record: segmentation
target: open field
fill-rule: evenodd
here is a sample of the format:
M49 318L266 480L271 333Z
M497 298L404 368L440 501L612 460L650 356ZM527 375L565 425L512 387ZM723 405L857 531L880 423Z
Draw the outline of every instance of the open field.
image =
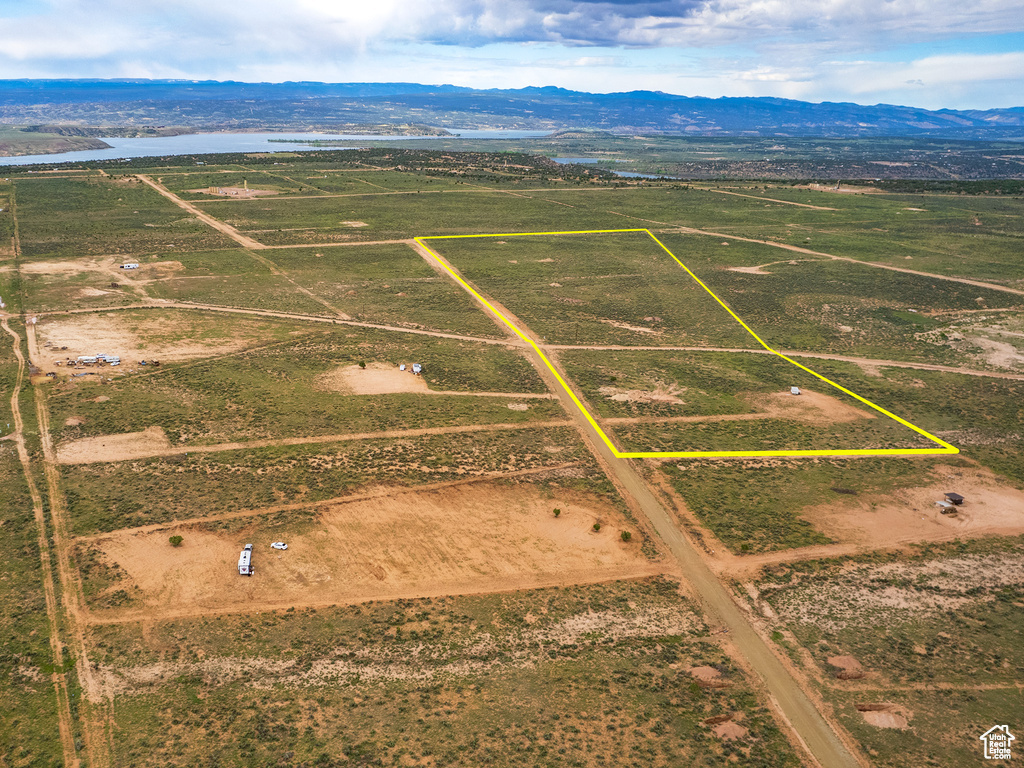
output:
M625 766L714 765L732 756L750 766L794 766L800 764L739 670L711 637L691 601L680 597L671 581L653 579L492 595L378 602L362 606L152 623L140 634L138 624L98 626L94 629L102 684L114 697L119 728L125 733L115 748L118 761L158 759L166 765L187 765L209 757L226 766L283 760L287 763L410 765L593 765L595 761Z
M159 426L174 445L187 446L237 441L495 423L521 423L565 419L564 413L553 399L528 396L545 394L541 379L516 350L501 346L351 328L296 330L293 325L244 319L227 324L204 313L189 313L197 336L209 328L208 353L219 351L219 357L188 361L187 352L196 349L192 337L161 339L157 322L145 324L145 349L131 349L120 367L133 373L118 377L109 366L96 375L56 383L49 392L57 439L60 444L82 438L132 433ZM163 352L160 368L136 366L137 358L153 360ZM414 361L424 364L422 379L410 371ZM105 343L111 355L122 347Z
M183 212L137 180L113 180L102 178L68 179L39 179L19 180L17 187L17 211L22 252L27 259L62 258L72 256L115 254L132 254L149 251L169 251L224 247L230 243L223 236Z
M897 764L901 751L919 763L966 764L977 735L1018 703L1019 538L1024 532L1024 325L1024 277L1015 258L1024 212L1013 198L840 192L775 184L628 182L514 155L448 155L395 149L298 157L129 161L110 170L48 176L16 171L0 193L0 294L34 367L12 409L18 362L0 354L0 428L0 490L14 501L0 526L15 548L3 566L1 625L18 639L0 665L0 699L16 715L0 724L1 764L177 765L795 766L808 763L790 728L829 766ZM647 227L772 347L962 450L959 456L624 461L606 450L534 350L503 327L413 241L414 236ZM533 340L621 449L642 451L921 447L919 435L767 351L645 233L426 240ZM55 361L99 353L121 356L121 365L69 369ZM255 544L255 576L238 577L235 564L242 544ZM48 616L39 583L51 560L58 593ZM968 498L956 515L941 515L934 503L950 490ZM865 676L837 679L829 659L850 656ZM721 585L736 579L752 613L741 614ZM49 633L55 627L67 661L57 670ZM941 731L943 706L951 712L953 735ZM60 681L80 696L62 704ZM30 499L25 468L43 498Z
M1021 706L1020 676L1024 665L1020 642L1020 608L1024 585L1020 537L920 547L904 553L768 567L754 587L758 605L771 625L779 628L775 638L808 673L830 706L878 766L905 765L908 759L919 764L967 765L981 760L978 737L995 722L1012 716Z

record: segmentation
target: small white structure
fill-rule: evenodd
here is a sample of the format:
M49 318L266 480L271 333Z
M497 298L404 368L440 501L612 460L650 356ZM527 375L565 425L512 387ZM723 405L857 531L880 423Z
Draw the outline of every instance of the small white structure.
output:
M792 395L800 395L801 393L800 389L796 386L792 386L790 391Z
M77 363L88 364L93 364L97 362L98 358L95 356L84 355L77 358Z
M422 368L421 364L417 363L413 363L412 365L412 369L413 373L417 375L421 373L422 369Z
M399 370L403 372L405 371L407 366L405 364L401 364L399 367Z
M240 575L252 576L254 572L254 569L251 562L252 552L252 544L246 544L241 552L238 564L238 571Z
M120 266L121 269L126 270L134 270L140 267L140 263L125 263Z

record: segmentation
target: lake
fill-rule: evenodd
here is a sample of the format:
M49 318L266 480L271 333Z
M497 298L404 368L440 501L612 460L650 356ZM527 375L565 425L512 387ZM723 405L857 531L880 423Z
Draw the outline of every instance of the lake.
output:
M458 136L445 137L322 134L318 133L201 133L176 136L144 138L101 138L112 147L107 149L12 157L0 157L0 166L77 162L182 155L245 152L296 152L345 148L307 146L300 143L279 143L283 141L393 141L435 139L454 140L463 139L508 139L535 138L550 135L550 131L488 130L452 129Z

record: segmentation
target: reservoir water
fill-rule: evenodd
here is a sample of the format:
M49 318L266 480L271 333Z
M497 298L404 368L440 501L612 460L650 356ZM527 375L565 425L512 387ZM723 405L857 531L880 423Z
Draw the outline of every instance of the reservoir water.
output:
M550 135L550 131L452 129L459 135L434 137L422 136L349 135L313 133L203 133L151 138L102 138L111 148L52 154L0 157L0 166L60 163L183 155L244 152L295 152L343 148L310 146L292 141L349 141L364 142L436 139L457 141L461 139L506 139L535 138Z

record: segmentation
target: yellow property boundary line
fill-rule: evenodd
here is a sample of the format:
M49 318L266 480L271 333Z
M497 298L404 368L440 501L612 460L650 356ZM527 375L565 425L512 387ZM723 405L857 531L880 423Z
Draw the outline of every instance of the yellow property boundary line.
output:
M775 350L767 344L649 230L644 228L625 229L438 236L414 237L415 241L449 274L466 290L493 313L520 338L532 347L616 458L719 458L881 456L911 456L957 454L959 449L794 360ZM619 451L538 345L493 306L428 246L426 241L433 240L560 235L627 233L644 232L678 264L765 349L791 364L850 396L937 444L939 448L802 450L690 451L648 452Z

